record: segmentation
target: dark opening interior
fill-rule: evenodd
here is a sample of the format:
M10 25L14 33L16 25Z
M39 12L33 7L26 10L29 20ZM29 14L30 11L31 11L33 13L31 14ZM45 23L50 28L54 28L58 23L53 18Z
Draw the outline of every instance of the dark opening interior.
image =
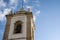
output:
M14 34L19 33L23 32L22 31L22 24L20 23L16 23L15 26L14 30Z

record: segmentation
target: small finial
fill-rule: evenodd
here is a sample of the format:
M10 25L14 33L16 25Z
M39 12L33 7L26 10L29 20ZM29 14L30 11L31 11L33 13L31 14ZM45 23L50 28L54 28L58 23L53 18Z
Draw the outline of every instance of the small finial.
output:
M20 11L24 11L24 9L23 5L24 1L22 0L22 3Z
M12 9L9 14L12 15Z
M31 11L29 7L28 10L29 13Z

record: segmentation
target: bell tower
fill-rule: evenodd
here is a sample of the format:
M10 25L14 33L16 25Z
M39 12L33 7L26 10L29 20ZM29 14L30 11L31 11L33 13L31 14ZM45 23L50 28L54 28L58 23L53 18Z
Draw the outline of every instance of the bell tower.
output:
M12 10L9 15L6 15L7 20L4 34L3 39L4 40L34 40L34 24L32 11L31 13L28 8L28 11L23 10L25 9L20 9L22 10L15 12L17 13L14 13L13 15Z

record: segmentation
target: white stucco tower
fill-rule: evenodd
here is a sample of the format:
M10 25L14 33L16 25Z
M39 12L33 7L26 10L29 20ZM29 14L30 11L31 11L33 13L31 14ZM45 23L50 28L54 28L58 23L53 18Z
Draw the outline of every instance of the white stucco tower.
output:
M17 13L14 13L13 15L12 10L9 15L6 15L7 20L4 34L3 40L34 40L34 24L32 12L30 12L29 8L28 11L23 10L25 9L20 9L22 10L15 12Z

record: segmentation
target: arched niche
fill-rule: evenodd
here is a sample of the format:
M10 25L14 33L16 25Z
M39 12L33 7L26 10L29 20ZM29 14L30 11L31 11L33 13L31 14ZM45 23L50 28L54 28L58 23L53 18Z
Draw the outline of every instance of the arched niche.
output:
M24 22L20 21L16 21L14 24L14 34L21 33L22 33L22 23Z

